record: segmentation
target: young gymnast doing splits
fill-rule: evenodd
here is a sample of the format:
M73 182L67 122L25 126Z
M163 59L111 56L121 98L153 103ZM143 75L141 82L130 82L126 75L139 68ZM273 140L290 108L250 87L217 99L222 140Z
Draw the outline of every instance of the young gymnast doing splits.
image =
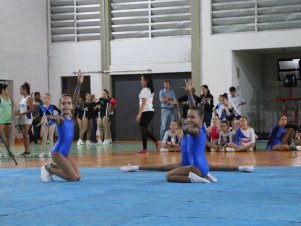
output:
M56 123L58 134L58 140L51 152L53 163L49 162L45 165L41 167L41 177L42 181L47 182L51 181L54 175L62 178L68 181L80 181L80 173L78 168L74 160L70 154L70 149L72 144L74 132L73 110L76 109L72 107L77 105L76 103L79 97L81 85L83 83L84 77L81 71L79 71L77 85L75 91L73 95L73 100L71 95L63 94L60 99L60 107L62 114L57 116L47 115L43 116L41 120L42 127L48 123L48 120L52 120Z

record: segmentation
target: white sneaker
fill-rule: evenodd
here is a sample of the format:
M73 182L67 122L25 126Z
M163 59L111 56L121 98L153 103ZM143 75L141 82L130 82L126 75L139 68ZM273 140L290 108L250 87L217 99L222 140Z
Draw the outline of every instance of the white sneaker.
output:
M104 140L103 145L109 145L110 143L108 139L106 140Z
M50 177L49 173L50 174L46 169L44 164L41 168L41 179L42 181L47 183L48 181L49 183Z
M126 166L124 166L120 167L120 170L124 172L134 172L139 170L139 167L137 166L133 166L129 164Z
M209 150L212 152L216 152L216 149L212 148Z
M97 145L103 145L103 143L100 139L96 144Z
M95 145L94 144L94 143L88 140L86 143L86 145L91 146Z
M248 151L252 151L251 152L255 150L251 147Z
M254 166L239 166L238 169L239 171L244 172L253 172L254 170Z
M79 139L77 143L78 146L83 145L85 144L82 139Z
M45 153L41 153L37 156L40 158L44 158L45 157Z
M53 174L49 173L49 177L50 181L54 181L53 175L54 176ZM49 167L51 167L51 162L49 161L45 164ZM45 169L46 169L46 168L45 167Z
M234 152L236 150L234 148L228 147L226 148L226 152Z
M113 143L112 139L110 137L109 142L112 143Z
M191 181L191 183L211 183L210 181L205 178L199 176L192 172L191 173L190 171L188 176Z
M212 175L213 174L208 173L206 177L206 179L207 179L211 182L215 182L213 183L217 182L217 178Z
M164 148L160 148L160 152L168 152L168 149Z
M301 146L296 146L296 150L301 151Z

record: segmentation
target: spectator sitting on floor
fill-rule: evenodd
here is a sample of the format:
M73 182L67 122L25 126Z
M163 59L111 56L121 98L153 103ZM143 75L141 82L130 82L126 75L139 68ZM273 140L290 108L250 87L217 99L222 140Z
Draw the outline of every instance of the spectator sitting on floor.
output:
M180 151L180 141L182 136L182 132L179 128L178 130L178 124L176 121L172 121L170 124L170 130L166 131L162 142L162 147L161 145L160 151L165 151L176 152Z
M233 140L233 143L230 143L226 149L226 151L251 151L255 150L256 140L256 136L253 128L249 127L248 123L249 123L248 117L242 116L239 121L240 123L240 128L237 129L235 133L235 136Z
M221 151L225 151L228 144L232 142L232 132L229 127L228 124L229 123L225 120L220 122L220 127L221 131L219 133L219 137L218 146L219 144L218 150Z
M214 115L212 118L211 122L211 126L207 128L207 137L208 139L206 143L206 149L209 151L217 151L218 149L218 145L220 129L220 124L219 120L218 115Z
M269 138L268 143L266 148L267 150L280 151L290 151L291 149L289 145L291 140L294 136L294 129L292 128L287 128L287 118L285 115L281 115L278 121L278 125L274 126L269 135Z

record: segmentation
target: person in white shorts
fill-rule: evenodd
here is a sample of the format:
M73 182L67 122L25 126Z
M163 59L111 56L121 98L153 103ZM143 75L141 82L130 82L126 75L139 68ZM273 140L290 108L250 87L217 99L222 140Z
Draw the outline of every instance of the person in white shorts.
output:
M19 104L19 110L17 111L18 123L20 126L21 124L23 138L24 142L24 146L25 150L21 155L25 157L29 157L31 155L30 150L29 130L31 127L33 119L32 113L34 110L33 100L30 95L30 87L29 85L26 81L20 88L20 94L23 96Z

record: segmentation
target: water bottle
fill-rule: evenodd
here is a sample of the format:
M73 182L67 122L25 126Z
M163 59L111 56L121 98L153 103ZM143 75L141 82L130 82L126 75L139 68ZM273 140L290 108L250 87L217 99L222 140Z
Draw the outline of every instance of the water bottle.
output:
M291 139L290 143L290 147L292 150L296 150L295 140L293 139Z

